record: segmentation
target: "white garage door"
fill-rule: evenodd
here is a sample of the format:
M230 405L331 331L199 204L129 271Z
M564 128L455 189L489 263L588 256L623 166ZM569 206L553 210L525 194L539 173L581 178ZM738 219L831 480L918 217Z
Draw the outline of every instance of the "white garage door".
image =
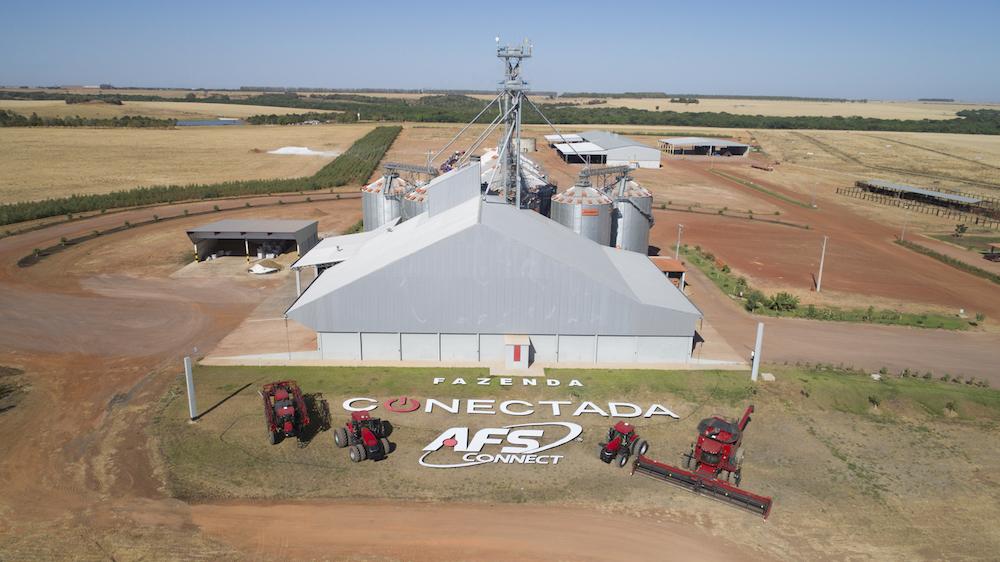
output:
M400 360L400 350L399 346L400 338L399 334L395 333L362 333L362 354L364 360Z
M441 334L441 361L453 361L474 362L479 360L478 343L478 337L474 334Z
M341 360L361 360L360 334L355 332L353 333L318 333L318 346L324 359Z
M633 336L599 336L598 341L598 361L605 363L630 363L636 361L636 338Z
M402 336L402 354L403 360L422 361L435 361L439 360L439 338L437 334L422 334L404 333Z
M594 354L595 336L559 336L559 352L558 361L564 363L568 362L575 363L593 363L595 358Z
M481 361L500 362L504 361L504 355L505 349L504 340L504 336L500 334L480 334L480 355Z
M689 360L692 341L691 337L639 337L637 344L637 361L644 363L685 363Z

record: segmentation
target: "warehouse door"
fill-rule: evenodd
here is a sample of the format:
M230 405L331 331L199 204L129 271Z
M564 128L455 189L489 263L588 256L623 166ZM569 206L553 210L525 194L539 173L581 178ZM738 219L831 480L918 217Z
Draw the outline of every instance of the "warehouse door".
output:
M397 333L362 333L362 358L365 360L400 360L400 335Z

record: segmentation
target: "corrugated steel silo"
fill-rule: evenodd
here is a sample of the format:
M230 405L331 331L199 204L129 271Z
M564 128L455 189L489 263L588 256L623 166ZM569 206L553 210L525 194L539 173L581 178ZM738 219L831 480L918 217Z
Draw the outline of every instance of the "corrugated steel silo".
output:
M403 221L411 219L426 211L426 186L420 186L409 191L403 199L401 210L401 216Z
M614 202L615 213L613 218L612 235L612 246L619 248L644 254L648 252L650 230L653 224L653 216L652 212L653 198L651 193L634 181L629 180L621 191L617 192Z
M386 223L401 216L402 201L409 188L409 183L399 177L391 176L384 176L370 184L361 188L362 195L363 221L365 231L373 230ZM384 193L387 180L389 177L389 189L388 194Z
M612 202L610 198L600 191L588 185L576 185L554 196L551 205L551 218L557 222L585 237L605 246L610 245L612 220Z

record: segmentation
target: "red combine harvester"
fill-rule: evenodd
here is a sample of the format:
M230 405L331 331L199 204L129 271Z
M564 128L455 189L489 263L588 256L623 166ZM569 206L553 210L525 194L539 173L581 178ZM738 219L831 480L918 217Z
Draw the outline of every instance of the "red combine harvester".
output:
M634 426L621 420L608 430L606 442L600 444L598 452L600 460L609 464L617 458L619 467L624 467L632 454L644 455L648 449L648 443L636 434Z
M357 462L368 459L375 460L382 460L388 456L391 447L387 439L389 428L388 423L376 418L371 418L368 411L356 411L351 413L351 420L343 427L337 428L334 433L335 445L339 448L349 447L350 461Z
M307 410L301 390L294 380L287 380L265 384L259 394L263 400L270 442L272 446L287 437L297 437L310 422Z
M772 505L772 499L751 493L739 488L743 460L742 437L754 408L751 404L737 424L718 416L703 419L699 424L697 442L693 444L690 452L684 455L686 470L649 459L640 454L633 465L633 474L638 473L688 489L692 491L756 513L767 519ZM719 476L725 471L725 479ZM729 483L731 476L735 485Z

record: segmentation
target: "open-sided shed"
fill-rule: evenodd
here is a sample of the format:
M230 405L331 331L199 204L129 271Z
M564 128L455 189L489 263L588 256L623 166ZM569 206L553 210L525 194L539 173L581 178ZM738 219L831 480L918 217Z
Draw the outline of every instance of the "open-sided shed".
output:
M251 256L265 257L269 254L280 254L294 249L298 255L302 255L318 243L317 221L298 220L251 219L227 219L196 227L187 231L187 235L194 245L197 260L203 260L212 255L246 255L249 261Z

